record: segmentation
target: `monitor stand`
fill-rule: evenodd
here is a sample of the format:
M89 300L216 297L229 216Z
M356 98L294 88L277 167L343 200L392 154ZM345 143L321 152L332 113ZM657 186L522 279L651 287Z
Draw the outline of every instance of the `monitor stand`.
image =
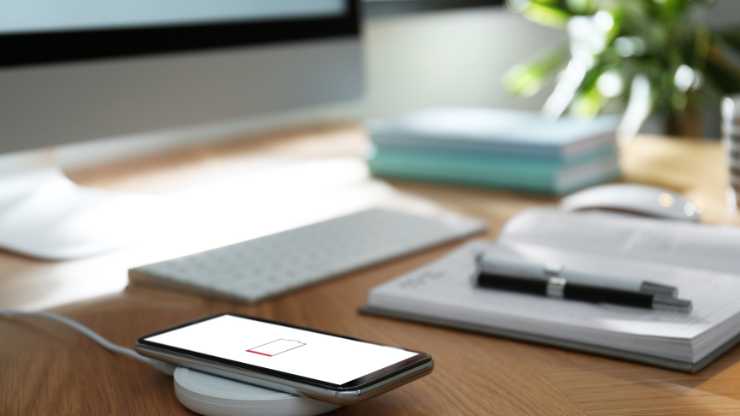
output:
M92 189L79 186L70 181L61 171L53 169L0 174L0 248L30 257L48 260L70 260L102 254L122 247L132 241L137 231L141 235L141 220L152 205L153 197L140 196Z

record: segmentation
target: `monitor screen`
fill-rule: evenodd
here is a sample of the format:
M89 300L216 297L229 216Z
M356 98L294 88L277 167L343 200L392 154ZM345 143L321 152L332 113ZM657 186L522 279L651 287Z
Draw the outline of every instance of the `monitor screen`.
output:
M96 29L133 28L227 22L243 22L264 20L293 19L297 18L338 16L344 13L345 4L342 0L192 0L132 0L122 1L80 0L5 0L0 15L0 34L48 32L55 31L74 31Z
M0 67L62 62L170 52L179 52L215 48L239 47L269 43L342 36L356 36L359 32L356 1L348 0L134 0L121 1L101 0L8 0L3 2L0 22Z

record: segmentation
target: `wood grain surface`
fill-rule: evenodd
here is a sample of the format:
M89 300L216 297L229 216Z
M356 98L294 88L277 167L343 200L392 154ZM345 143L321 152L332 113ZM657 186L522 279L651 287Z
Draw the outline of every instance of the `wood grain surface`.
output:
M48 308L81 321L117 343L131 346L140 335L215 312L238 312L429 352L437 362L434 374L381 397L338 410L336 415L740 415L740 348L734 349L699 374L691 375L488 336L357 314L371 288L447 253L455 243L370 268L253 306L226 302L127 284L126 269L135 265L203 248L193 244L177 248L143 244L148 249L65 263L48 263L0 252L0 308ZM266 211L244 223L281 227L283 215L290 215L292 225L326 215L327 205L342 206L377 191L361 162L369 148L363 131L354 125L326 126L279 133L257 138L237 138L226 144L184 150L176 153L70 173L77 182L109 189L163 194L197 188L196 184L221 183L224 177L243 177L246 185L269 179L275 186L248 186L233 190L253 201L265 201L315 186L334 191L271 213ZM128 358L112 355L83 337L54 323L34 318L0 319L0 415L70 415L191 414L175 400L171 379ZM688 195L700 205L708 222L738 224L738 217L725 203L726 166L719 144L642 137L623 146L623 164L628 180L667 186ZM387 184L394 191L426 198L454 210L487 219L492 238L508 218L527 207L555 203L554 199L508 192L393 181ZM250 237L249 225L220 238L206 235L199 244L224 243ZM304 166L288 178L280 181L280 171ZM180 240L196 239L184 225Z

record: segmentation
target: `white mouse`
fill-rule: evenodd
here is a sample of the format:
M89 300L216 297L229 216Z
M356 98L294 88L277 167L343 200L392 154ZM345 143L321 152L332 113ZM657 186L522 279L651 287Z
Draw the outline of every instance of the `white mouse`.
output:
M679 194L659 188L641 185L627 184L613 184L590 188L576 193L563 199L561 205L565 210L572 211L599 210L613 211L655 218L696 222L700 222L700 214L696 205Z

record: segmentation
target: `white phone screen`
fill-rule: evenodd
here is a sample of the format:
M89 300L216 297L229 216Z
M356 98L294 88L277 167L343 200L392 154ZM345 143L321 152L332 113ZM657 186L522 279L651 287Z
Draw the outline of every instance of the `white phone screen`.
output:
M373 344L284 326L231 315L223 315L146 338L145 341L199 353L330 383L341 385L415 356L417 353L397 348Z

